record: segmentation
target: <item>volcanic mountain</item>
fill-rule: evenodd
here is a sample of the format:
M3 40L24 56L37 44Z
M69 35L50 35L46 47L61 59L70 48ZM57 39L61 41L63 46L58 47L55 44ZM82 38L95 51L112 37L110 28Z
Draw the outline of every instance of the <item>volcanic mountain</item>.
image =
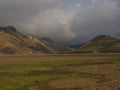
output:
M106 35L100 35L91 40L87 42L80 46L80 48L79 48L74 52L77 53L119 53L120 51L120 39L116 38Z
M74 46L66 46L58 44L52 41L51 39L47 38L39 38L32 35L29 35L23 34L19 32L13 26L9 26L7 27L0 27L0 54L52 54L69 53L120 53L120 39L116 38L106 35L100 35L87 42L83 44L79 44ZM71 48L76 47L73 49Z
M70 48L66 46L60 45L47 38L38 38L32 35L26 35L19 32L12 26L7 26L9 27L0 27L0 54L45 54L43 53L51 54L55 54L67 52L71 50Z

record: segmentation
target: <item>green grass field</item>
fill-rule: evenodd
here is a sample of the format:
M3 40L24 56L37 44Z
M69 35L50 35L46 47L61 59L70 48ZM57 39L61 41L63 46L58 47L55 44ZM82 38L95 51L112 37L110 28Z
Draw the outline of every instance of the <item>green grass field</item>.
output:
M0 56L0 90L120 90L120 54L84 54L82 55L46 55L20 56L19 55L13 56Z

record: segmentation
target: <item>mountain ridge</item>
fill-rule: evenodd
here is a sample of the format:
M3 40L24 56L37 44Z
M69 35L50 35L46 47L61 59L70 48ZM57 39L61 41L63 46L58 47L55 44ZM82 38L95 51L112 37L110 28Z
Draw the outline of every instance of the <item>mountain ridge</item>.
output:
M32 35L29 35L23 34L17 31L15 27L11 26L7 26L9 27L0 27L0 54L63 54L80 53L120 53L120 39L106 35L101 35L97 36L91 40L90 40L87 42L82 44L72 45L61 45L56 43L50 39L48 38L42 38L36 37Z
M27 35L20 33L12 26L7 26L9 27L0 27L0 53L3 54L39 54L43 53L54 54L63 53L70 50L71 49L66 46L60 45L59 45L55 44L52 40L49 39L49 42L44 40L45 39L41 39L36 37L32 35ZM56 45L56 48L54 48L55 46ZM60 49L63 48L65 49Z
M80 48L77 48L79 49L74 52L78 53L119 53L120 51L120 39L115 38L108 35L100 35L98 36L97 36L91 40L87 42L80 46Z

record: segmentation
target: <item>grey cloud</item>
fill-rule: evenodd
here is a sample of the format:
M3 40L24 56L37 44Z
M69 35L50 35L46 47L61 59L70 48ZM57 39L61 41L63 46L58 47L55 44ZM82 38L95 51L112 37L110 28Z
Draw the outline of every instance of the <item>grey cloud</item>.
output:
M0 3L0 13L1 11L0 20L0 24L3 25L8 25L12 24L14 25L25 20L28 20L29 19L36 14L37 14L38 11L35 10L37 9L39 4L37 6L37 1L33 2L31 1L33 0L29 0L29 2L28 2L24 0L1 0Z
M103 34L115 36L117 35L115 34L120 32L120 13L117 12L120 12L120 8L117 5L118 3L114 1L107 0L103 0L99 1L100 0L93 0L95 1L91 4L87 6L89 7L87 8L83 6L81 10L79 10L78 14L76 14L73 20L71 25L72 29L71 30L75 29L73 30L76 32L77 32L76 42L78 42L80 40L82 41L87 40L91 38L92 38L97 35ZM84 37L89 37L87 38Z
M56 41L64 43L79 43L85 40L87 40L97 35L102 34L106 34L119 37L120 29L120 11L119 2L116 0L0 0L0 13L1 11L0 18L0 25L13 25L17 27L20 32L33 34L40 37L48 37Z

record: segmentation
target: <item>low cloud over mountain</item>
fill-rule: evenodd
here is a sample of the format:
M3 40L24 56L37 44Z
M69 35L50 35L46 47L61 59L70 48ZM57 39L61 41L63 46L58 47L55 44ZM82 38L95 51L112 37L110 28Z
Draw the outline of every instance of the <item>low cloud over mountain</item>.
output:
M106 34L119 37L120 29L120 7L119 0L0 0L0 13L1 11L0 20L0 25L2 26L9 25L13 25L17 27L20 31L21 32L27 33L42 37L48 37L58 42L67 43L74 43L81 42L85 40L87 40L99 34Z

